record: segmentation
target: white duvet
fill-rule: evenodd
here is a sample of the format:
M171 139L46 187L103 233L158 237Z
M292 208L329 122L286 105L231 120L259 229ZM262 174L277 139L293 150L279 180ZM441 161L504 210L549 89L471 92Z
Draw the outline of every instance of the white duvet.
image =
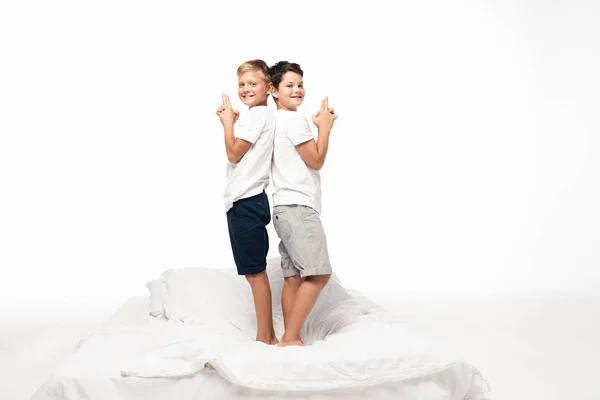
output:
M385 383L435 377L435 382L446 392L438 398L461 400L482 398L490 387L475 367L424 338L413 335L402 322L362 296L354 296L341 286L335 275L321 294L302 331L302 338L307 346L280 348L253 341L257 328L249 285L231 269L185 268L165 271L160 278L148 283L151 296L151 314L168 319L162 334L152 334L156 343L136 358L124 361L121 376L143 378L185 377L197 373L209 365L230 382L240 386L270 391L319 391L332 389L365 387ZM267 269L273 292L273 311L276 333L280 336L283 330L280 302L282 279L278 257L270 259Z

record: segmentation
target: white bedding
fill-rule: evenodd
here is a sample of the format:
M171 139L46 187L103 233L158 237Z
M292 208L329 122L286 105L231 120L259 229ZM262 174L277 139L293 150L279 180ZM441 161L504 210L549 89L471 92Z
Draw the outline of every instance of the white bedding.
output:
M491 295L456 295L423 296L375 291L370 291L367 296L401 317L413 331L436 335L436 339L445 341L447 347L454 348L481 369L484 375L494 385L490 399L533 400L560 400L564 399L595 400L600 392L600 383L597 365L600 355L597 337L600 337L600 325L597 317L600 312L600 299L596 293L550 293L519 295L512 293L502 293ZM0 399L30 399L32 395L60 366L70 359L79 341L95 331L124 301L108 298L93 304L88 301L55 307L45 306L44 312L37 307L27 312L22 305L15 309L16 302L4 303L0 335ZM213 369L205 368L201 374L213 374L225 385L229 385ZM164 380L163 385L172 385L172 380Z
M453 376L445 371L431 376L361 388L352 388L324 391L294 392L279 390L258 390L232 384L224 378L209 365L200 372L179 378L157 378L153 379L122 377L119 369L126 363L141 359L151 350L170 348L174 338L186 340L194 336L197 328L187 326L189 335L171 328L185 325L171 323L148 316L148 298L132 298L119 308L115 314L104 323L100 330L79 345L76 352L55 370L50 378L33 395L32 400L110 400L114 399L137 400L169 399L196 400L284 398L292 400L299 399L397 399L416 400L451 399L444 385L452 385Z
M306 342L313 344L304 348L278 348L251 341L254 324L243 315L230 324L229 306L242 306L247 283L227 270L222 270L222 282L214 276L203 284L190 278L190 273L206 278L198 269L167 271L164 276L172 278L176 275L183 279L166 279L165 295L170 287L180 294L185 293L183 281L201 292L214 305L219 299L212 290L223 290L222 285L237 285L241 297L229 296L207 314L198 303L198 296L178 297L182 304L176 304L173 296L163 296L166 314L174 310L185 313L167 320L149 316L149 299L131 299L95 334L81 344L73 356L55 372L49 381L38 390L32 400L57 399L149 399L176 398L180 399L257 398L275 398L285 394L286 398L390 398L439 399L456 399L479 398L487 389L487 384L475 368L454 355L432 346L431 342L415 336L398 320L360 295L350 296L334 279L309 319ZM347 318L337 315L330 326L326 317L332 303L336 303L335 310L345 309ZM277 278L273 275L272 284L277 288ZM276 313L278 299L273 299ZM311 337L309 332L320 332Z

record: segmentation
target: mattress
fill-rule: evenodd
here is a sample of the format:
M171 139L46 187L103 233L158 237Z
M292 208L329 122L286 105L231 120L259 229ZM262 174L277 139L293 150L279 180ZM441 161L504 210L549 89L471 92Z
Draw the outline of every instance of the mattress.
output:
M157 318L149 315L149 297L136 297L128 300L107 320L98 331L80 343L76 350L33 395L32 400L73 400L77 399L100 400L123 399L127 400L176 399L186 400L215 399L263 399L267 398L306 399L355 399L454 400L451 371L443 370L428 376L368 386L325 390L289 391L256 389L233 383L225 378L208 363L203 369L190 375L167 378L146 378L123 376L122 369L133 361L141 359L150 351L159 351L174 340L172 323L164 318ZM360 292L352 292L354 297L361 297Z
M596 365L600 355L597 338L600 334L600 327L597 316L600 312L600 298L594 293L551 294L519 296L507 292L494 296L469 295L419 296L370 290L369 297L407 322L413 330L421 332L438 332L438 339L444 339L447 346L460 349L460 353L479 367L493 385L493 393L487 396L492 399L530 400L534 399L555 400L567 398L586 400L596 399L600 389ZM50 308L45 304L45 312L37 307L24 315L22 306L17 313L13 303L4 303L3 313L5 317L0 325L1 342L0 347L0 399L29 399L43 383L49 384L48 377L70 358L81 339L89 336L112 314L123 301L111 300L91 308L89 302ZM206 368L204 373L215 372L210 368Z

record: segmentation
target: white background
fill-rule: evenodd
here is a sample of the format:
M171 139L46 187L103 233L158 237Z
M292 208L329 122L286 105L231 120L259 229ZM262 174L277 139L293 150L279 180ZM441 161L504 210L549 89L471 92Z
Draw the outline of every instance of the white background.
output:
M401 293L599 290L600 286L600 8L594 1L434 2L212 2L37 2L13 2L0 5L0 300L5 304L46 303L145 294L144 283L168 268L191 266L233 267L222 198L226 162L222 130L214 111L224 90L238 108L235 68L249 58L262 58L270 64L280 60L296 61L304 68L307 96L301 111L308 116L317 110L320 99L327 94L339 117L332 134L328 159L322 171L324 221L333 266L347 287ZM270 224L271 256L277 256L277 237Z

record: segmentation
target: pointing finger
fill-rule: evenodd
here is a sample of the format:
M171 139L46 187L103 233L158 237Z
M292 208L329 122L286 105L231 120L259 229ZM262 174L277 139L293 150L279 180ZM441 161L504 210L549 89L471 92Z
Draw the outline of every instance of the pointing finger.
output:
M222 93L222 97L224 108L230 108L231 106L231 104L228 95L224 93Z

